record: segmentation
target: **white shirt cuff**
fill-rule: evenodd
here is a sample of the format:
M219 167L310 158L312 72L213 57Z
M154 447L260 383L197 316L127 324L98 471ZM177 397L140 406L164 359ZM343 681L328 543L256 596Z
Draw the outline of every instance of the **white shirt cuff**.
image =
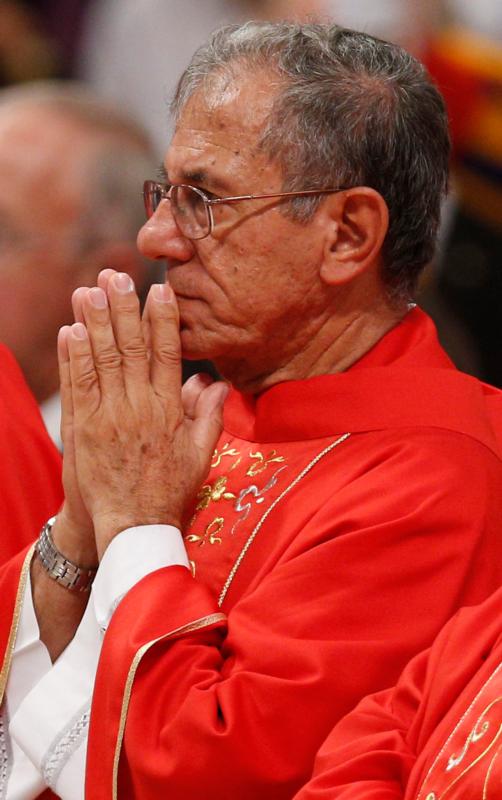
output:
M96 618L101 630L105 631L118 604L127 592L146 575L165 566L180 565L189 568L188 558L180 531L173 526L156 524L130 528L123 531L114 538L106 550L102 559L93 585L92 594Z

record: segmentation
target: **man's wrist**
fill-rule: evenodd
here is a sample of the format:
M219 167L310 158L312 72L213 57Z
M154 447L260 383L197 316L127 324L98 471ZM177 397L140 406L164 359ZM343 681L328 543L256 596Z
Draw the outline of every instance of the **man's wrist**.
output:
M176 519L168 517L163 513L158 513L154 511L145 512L109 513L94 515L93 520L99 561L101 561L104 553L112 540L122 532L129 529L150 525L169 525L181 531L181 523Z
M51 579L57 582L65 588L72 591L89 592L97 572L97 565L87 565L77 564L56 548L51 533L55 518L51 518L43 527L36 546L37 557Z
M74 520L63 504L63 507L57 515L51 531L51 535L55 546L67 558L77 564L94 565L98 565L98 557L93 527L89 528Z

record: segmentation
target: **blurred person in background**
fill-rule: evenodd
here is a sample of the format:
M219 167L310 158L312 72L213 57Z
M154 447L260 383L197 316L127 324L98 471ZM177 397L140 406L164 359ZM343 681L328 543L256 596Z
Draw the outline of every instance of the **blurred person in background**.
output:
M56 48L45 30L41 16L36 11L36 4L23 2L16 0L3 0L0 4L0 87L24 81L52 77L57 73L59 66L59 61Z
M74 62L78 47L82 23L89 0L3 0L0 4L0 85L10 85L14 83L51 78L73 77Z
M72 318L71 297L73 290L82 283L93 285L100 269L111 263L130 274L142 291L150 279L148 262L138 254L135 239L143 218L141 188L143 176L151 171L153 162L148 138L138 125L77 85L40 82L3 90L0 94L0 264L0 339L14 354L42 411L51 436L59 442L59 381L56 348L57 330Z

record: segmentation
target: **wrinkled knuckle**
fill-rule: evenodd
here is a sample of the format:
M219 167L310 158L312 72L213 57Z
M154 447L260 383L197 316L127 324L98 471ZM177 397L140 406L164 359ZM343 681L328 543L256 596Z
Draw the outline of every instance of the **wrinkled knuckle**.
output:
M147 356L145 345L143 339L138 336L124 344L122 348L122 355L129 360L144 360Z
M177 344L170 343L161 345L155 350L155 355L160 364L168 366L179 364L181 357L181 347Z
M88 391L95 386L97 379L93 364L90 360L80 362L78 371L76 373L72 381L75 388L81 391Z
M135 319L138 317L139 311L139 301L136 295L132 294L127 296L120 300L117 304L117 309L122 317L122 318L127 320L132 318Z
M96 352L95 357L96 366L98 370L112 372L121 368L121 355L116 350L110 349L103 349Z

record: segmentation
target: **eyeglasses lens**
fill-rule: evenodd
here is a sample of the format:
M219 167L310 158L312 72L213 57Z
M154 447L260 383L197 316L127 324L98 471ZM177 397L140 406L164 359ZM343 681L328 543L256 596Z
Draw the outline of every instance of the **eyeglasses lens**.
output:
M148 219L154 214L163 198L163 191L162 186L154 181L149 180L144 182L143 193L144 203L146 214Z
M183 185L177 185L172 187L171 194L172 207L176 222L181 231L187 238L194 239L198 239L203 238L209 234L210 230L210 222L209 211L207 207L202 194L197 189Z

